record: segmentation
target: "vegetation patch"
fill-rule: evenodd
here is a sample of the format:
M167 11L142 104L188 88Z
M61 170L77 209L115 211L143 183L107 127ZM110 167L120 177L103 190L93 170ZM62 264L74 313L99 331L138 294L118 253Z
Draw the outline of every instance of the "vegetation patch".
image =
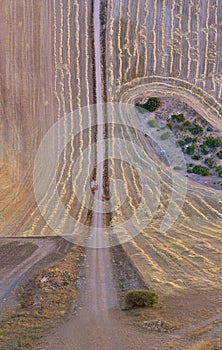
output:
M128 291L125 295L125 303L127 308L131 309L135 307L151 307L155 305L158 301L158 295L155 293L148 290L130 290L132 291Z
M12 350L19 349L33 349L36 340L41 338L46 331L54 326L56 322L67 314L71 305L75 303L76 296L77 266L77 260L83 255L80 248L73 247L66 258L53 267L43 270L31 279L21 288L17 291L17 296L20 306L16 311L10 312L3 316L0 322L0 340L2 349Z
M200 165L196 165L195 167L194 165L192 172L195 174L204 176L208 176L209 174L209 169L205 167Z
M165 111L163 105L163 111L160 109L153 118L147 121L149 127L156 129L157 133L163 131L159 138L164 141L169 139L171 135L170 130L175 137L176 145L182 149L187 166L187 173L202 176L209 176L213 179L210 183L210 178L205 180L205 184L218 188L222 185L221 179L222 177L221 161L222 157L222 133L214 127L206 120L203 118L193 109L178 105L180 109L180 113L173 113ZM139 111L147 117L146 111L154 111L159 107L161 107L161 102L155 97L151 97L144 103L135 103ZM192 167L188 164L193 161ZM166 132L166 127L168 128L168 132ZM198 181L197 177L194 179Z
M136 107L140 107L147 110L147 111L152 112L153 112L159 108L161 104L160 100L156 97L152 97L148 99L144 104L136 103L135 105Z

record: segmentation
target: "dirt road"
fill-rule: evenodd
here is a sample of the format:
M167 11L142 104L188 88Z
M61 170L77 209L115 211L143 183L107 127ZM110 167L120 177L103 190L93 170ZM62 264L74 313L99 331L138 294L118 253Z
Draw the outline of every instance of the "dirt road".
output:
M90 245L96 248L88 248L86 263L88 267L86 274L86 284L81 299L82 309L79 310L78 315L62 326L60 330L56 331L55 336L49 338L49 344L46 349L94 349L134 349L138 348L147 349L146 341L146 337L140 338L140 346L138 341L137 336L133 331L124 327L121 322L112 317L112 312L117 306L117 294L114 285L110 253L108 248L102 248L105 242L105 238L101 229L103 225L103 213L102 215L103 204L102 200L103 194L103 174L104 166L103 159L105 151L103 147L104 133L104 125L102 106L102 84L101 63L100 34L100 0L94 2L94 40L96 69L95 70L96 77L97 117L97 166L96 177L98 185L98 189L95 193L94 210L91 232L92 236Z

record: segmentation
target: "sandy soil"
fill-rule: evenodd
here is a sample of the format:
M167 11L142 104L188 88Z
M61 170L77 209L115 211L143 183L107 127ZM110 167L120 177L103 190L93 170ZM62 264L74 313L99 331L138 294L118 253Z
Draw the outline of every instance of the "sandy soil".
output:
M20 239L4 238L0 239L0 266L1 264L0 273L0 313L3 313L12 308L15 302L14 293L18 287L22 285L29 278L40 269L49 266L62 259L70 249L72 245L61 238L28 238Z

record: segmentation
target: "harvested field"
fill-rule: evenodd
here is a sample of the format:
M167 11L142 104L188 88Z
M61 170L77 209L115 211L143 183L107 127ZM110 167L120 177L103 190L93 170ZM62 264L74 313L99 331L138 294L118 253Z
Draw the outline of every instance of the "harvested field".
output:
M93 23L93 3L86 0L37 0L2 0L1 5L0 21L1 25L0 38L1 51L0 128L1 147L0 152L0 264L0 298L7 298L13 288L39 263L51 262L61 257L60 243L54 238L56 234L50 225L57 217L61 227L65 227L70 213L80 223L90 225L94 206L92 196L87 198L87 179L92 176L90 166L96 155L92 148L87 154L87 161L77 157L91 144L97 140L97 127L85 128L83 111L80 108L78 126L80 132L67 144L69 133L67 117L70 112L82 107L86 107L89 127L96 122L96 111L88 106L97 102L95 79L95 53ZM137 322L130 321L130 326L162 317L169 322L179 322L177 331L172 335L161 335L142 332L140 349L147 348L147 340L151 349L159 349L163 344L167 348L185 349L197 340L221 337L222 303L221 280L222 266L222 231L221 192L197 182L188 177L187 195L179 216L167 232L161 232L160 226L165 215L172 195L172 175L168 166L160 161L158 154L143 134L125 126L128 116L122 115L118 125L114 124L114 108L110 104L110 111L105 115L106 123L104 134L114 140L122 158L115 160L115 148L110 150L110 159L105 173L113 187L109 194L120 204L118 180L122 180L126 201L105 218L114 227L134 215L138 220L132 228L138 235L121 247L150 288L159 294L163 308L157 309L151 314L140 315ZM152 96L182 100L218 129L222 131L222 39L222 2L218 0L178 0L108 0L103 1L101 50L103 79L101 88L104 102L134 103ZM34 196L33 179L34 158L43 136L50 126L63 119L57 130L58 137L61 137L63 150L56 168L56 188L51 180L47 191L43 195L44 213L40 212ZM160 188L160 204L151 221L141 231L137 210L142 197L140 180L131 155L126 146L124 152L120 138L125 144L138 145L147 153L159 170ZM129 341L127 317L118 314L110 321L120 338ZM104 322L101 343L108 350L105 337L114 336ZM150 197L154 198L155 180L147 170L147 176L150 180ZM60 218L59 203L54 205L57 192L66 211ZM74 193L83 184L81 202ZM41 214L47 214L48 207L52 209L46 223ZM92 330L91 336L96 336L101 323ZM76 327L80 342L87 332L82 333ZM134 341L141 333L133 328ZM67 328L69 332L78 323L78 319ZM178 209L176 197L172 201L173 208ZM62 250L63 257L69 246L68 242ZM105 297L113 299L113 290ZM87 337L85 345L92 344ZM136 147L134 153L141 157ZM57 344L57 339L53 338L52 344ZM107 274L102 270L101 279ZM71 178L75 168L75 179ZM127 237L128 232L120 232ZM88 322L87 315L82 319ZM86 310L91 308L87 303ZM46 196L51 191L51 197Z

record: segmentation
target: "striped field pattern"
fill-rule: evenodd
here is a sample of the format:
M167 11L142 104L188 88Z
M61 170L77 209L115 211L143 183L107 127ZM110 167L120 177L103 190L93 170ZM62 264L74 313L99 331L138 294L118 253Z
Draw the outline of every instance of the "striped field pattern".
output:
M134 103L136 99L152 95L172 95L182 99L195 108L217 127L221 128L222 100L222 2L218 0L137 0L107 0L106 4L107 18L105 30L106 47L103 48L105 93L107 101ZM81 132L65 147L68 131L66 127L66 116L72 111L88 105L89 126L94 123L95 115L89 107L95 102L93 73L94 69L92 20L92 3L87 0L52 0L46 9L43 0L38 0L41 11L38 28L42 28L43 12L49 24L42 34L50 36L49 47L40 52L41 62L44 65L44 55L51 53L51 73L48 83L53 88L48 94L51 107L51 119L46 120L47 127L58 120L64 117L64 145L58 145L64 148L56 173L57 185L53 190L58 192L67 212L83 223L89 222L91 211L85 208L86 201L84 193L80 204L71 188L79 184L81 176L91 176L78 160L76 156L96 140L96 127ZM159 228L171 195L171 182L168 170L163 167L161 177L161 203L151 223L133 240L126 244L124 248L130 256L149 284L159 292L179 290L190 287L221 287L221 271L222 228L221 197L213 190L190 182L187 197L179 218L167 233L160 233ZM3 202L1 236L46 236L55 234L50 228L50 223L58 214L58 208L54 206L51 218L46 223L34 201L32 182L32 165L27 174L26 188L14 205L15 210L10 209L10 200ZM140 197L140 185L136 169L123 161L117 162L114 158L109 161L108 171L110 182L115 183L117 178L122 179L127 197L127 204L118 208L112 214L111 225L115 224L136 212ZM107 135L113 139L118 137L144 147L144 141L139 133L126 127L113 125L110 113ZM17 23L16 17L22 11L28 11L30 2L26 0L18 1L13 18L9 17L12 23ZM47 128L43 128L35 141L34 154ZM16 41L16 26L11 32L11 43ZM36 96L36 107L40 115L42 105ZM25 61L25 43L21 42L21 52ZM11 44L10 58L13 62L15 48ZM77 175L72 183L72 170L74 166L77 170ZM112 195L118 199L118 191L114 185ZM88 153L88 163L96 156ZM9 13L13 13L13 2L10 2ZM61 225L65 224L67 215L61 218ZM33 36L26 41L32 46ZM33 120L34 127L38 127L38 120ZM40 63L41 76L45 74ZM21 137L25 137L25 131L21 130ZM37 2L32 1L32 6L36 6ZM12 85L16 83L12 75ZM58 136L63 131L58 128ZM80 111L79 126L82 120ZM45 205L50 207L50 200ZM27 198L27 187L30 193Z

